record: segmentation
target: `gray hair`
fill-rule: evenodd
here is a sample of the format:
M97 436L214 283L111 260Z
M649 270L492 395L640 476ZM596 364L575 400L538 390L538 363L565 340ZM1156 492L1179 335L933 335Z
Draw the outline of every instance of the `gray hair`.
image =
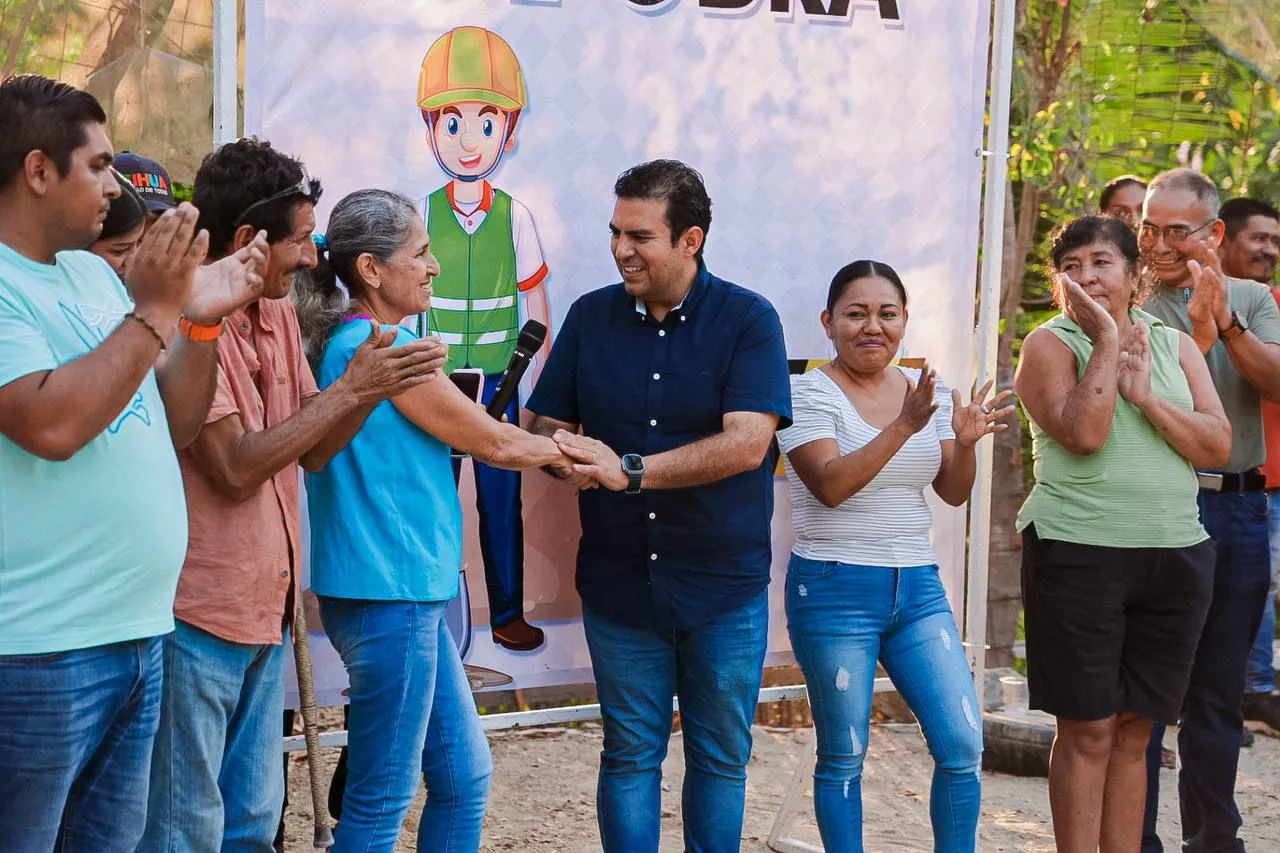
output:
M376 189L366 189L351 193L337 203L330 215L327 233L318 240L318 263L314 270L300 272L295 280L291 295L297 309L307 357L316 371L326 342L345 313L348 295L358 297L363 293L364 284L356 270L356 260L365 253L385 264L405 244L415 218L421 218L413 202L399 193Z
M1214 218L1218 218L1220 211L1220 196L1217 188L1213 181L1202 173L1188 168L1178 168L1161 173L1148 186L1148 197L1159 190L1188 191L1194 193L1198 201L1207 208L1209 215Z

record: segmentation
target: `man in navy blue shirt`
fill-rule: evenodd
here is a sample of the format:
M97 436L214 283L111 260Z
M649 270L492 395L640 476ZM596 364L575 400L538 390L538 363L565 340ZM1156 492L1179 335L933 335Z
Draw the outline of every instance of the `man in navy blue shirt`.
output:
M683 803L686 847L698 851L738 851L753 719L766 649L775 431L791 422L789 382L782 328L775 310L763 297L709 274L701 255L711 220L711 204L699 173L682 163L659 159L624 172L615 185L616 204L611 222L612 252L624 281L584 295L571 306L528 407L537 415L530 429L554 437L578 464L551 471L580 487L581 536L576 581L605 725L596 809L605 853L657 853L659 842L661 767L670 737L672 695L680 699L686 761Z

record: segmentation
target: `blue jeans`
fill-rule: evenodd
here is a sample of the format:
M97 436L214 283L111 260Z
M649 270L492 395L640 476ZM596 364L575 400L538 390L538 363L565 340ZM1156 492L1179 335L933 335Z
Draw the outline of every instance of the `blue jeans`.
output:
M1277 581L1280 571L1280 490L1268 492L1268 521L1270 545L1271 589L1266 601L1260 626L1249 656L1245 692L1250 693L1270 693L1275 690L1274 649L1276 618L1275 600L1277 592Z
M0 848L9 853L133 853L145 824L149 769L153 741L160 712L162 670L160 638L151 638L53 654L0 656Z
M937 567L885 568L816 561L793 555L788 569L786 593L788 628L796 658L805 675L817 734L817 762L814 777L814 803L821 836L826 850L854 853L863 851L861 785L877 662L881 663L919 721L935 763L930 802L935 852L966 853L975 849L981 794L981 704Z
M746 767L751 754L751 727L758 698L767 639L768 592L761 592L741 607L697 628L675 631L633 627L606 620L584 606L583 621L602 713L604 738L597 792L597 815L604 853L658 853L660 836L661 765L666 756L672 725L672 697L679 698L686 765L682 801L685 850L689 853L723 853L739 851L745 804Z
M1242 819L1233 799L1243 723L1242 708L1247 658L1261 620L1271 578L1267 496L1265 492L1199 492L1200 518L1217 546L1213 600L1200 639L1182 713L1178 738L1179 766L1179 799L1184 853L1219 853L1245 850L1237 835ZM1165 727L1154 726L1148 756L1148 791L1142 853L1154 853L1163 849L1155 830L1159 791L1159 743Z
M271 853L284 797L284 778L281 758L281 722L284 705L284 645L251 645L232 643L178 620L175 632L164 639L164 700L151 768L152 778L146 833L137 853Z
M333 853L394 853L404 818L416 795L420 775L426 782L427 800L419 823L417 850L444 853L471 853L478 850L492 772L491 756L458 651L444 619L446 602L370 601L320 597L320 609L325 630L344 661L350 680L350 711L347 776Z

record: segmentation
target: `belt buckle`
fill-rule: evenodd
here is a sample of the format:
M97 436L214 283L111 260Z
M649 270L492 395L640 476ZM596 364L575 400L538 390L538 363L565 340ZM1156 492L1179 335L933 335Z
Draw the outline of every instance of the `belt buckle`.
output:
M1215 473L1197 472L1197 478L1200 489L1217 492L1223 491L1224 487L1224 475L1220 473Z

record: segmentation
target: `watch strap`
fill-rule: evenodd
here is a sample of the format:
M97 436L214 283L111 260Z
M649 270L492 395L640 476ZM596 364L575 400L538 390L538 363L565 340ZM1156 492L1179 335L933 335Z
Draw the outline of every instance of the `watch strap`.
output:
M1220 336L1227 340L1231 340L1245 333L1246 328L1240 320L1237 311L1231 311L1231 321L1227 328L1220 332Z
M179 319L178 330L183 336L194 342L209 342L216 341L220 336L223 330L225 321L221 320L215 325L204 325L195 323L184 316Z

